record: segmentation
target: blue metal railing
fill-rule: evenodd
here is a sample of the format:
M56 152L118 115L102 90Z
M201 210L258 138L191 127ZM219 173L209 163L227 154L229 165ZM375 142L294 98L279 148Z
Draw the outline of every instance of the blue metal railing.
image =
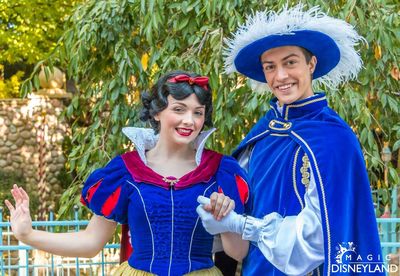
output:
M0 206L0 240L0 276L9 275L75 275L111 275L113 270L119 262L119 249L120 245L116 243L108 243L105 247L96 257L90 259L82 258L72 258L56 256L51 254L44 253L20 242L14 239L11 230L11 226L9 222L3 221L3 210ZM59 232L67 232L78 231L87 225L89 221L78 219L78 209L75 207L74 219L66 221L54 221L54 215L51 211L48 221L32 221L33 228L40 228L54 233L56 227Z
M383 256L386 256L391 253L399 253L400 247L400 232L399 234L400 226L400 218L378 218L377 221L379 229L382 251Z

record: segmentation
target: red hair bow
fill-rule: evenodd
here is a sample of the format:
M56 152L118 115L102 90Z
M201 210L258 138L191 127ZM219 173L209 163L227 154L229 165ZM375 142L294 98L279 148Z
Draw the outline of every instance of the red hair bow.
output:
M168 82L176 83L181 82L187 82L191 85L195 84L201 87L206 90L208 90L208 88L207 86L209 82L209 78L205 76L195 77L191 77L187 75L185 75L181 74L183 75L178 75L169 79L168 78Z

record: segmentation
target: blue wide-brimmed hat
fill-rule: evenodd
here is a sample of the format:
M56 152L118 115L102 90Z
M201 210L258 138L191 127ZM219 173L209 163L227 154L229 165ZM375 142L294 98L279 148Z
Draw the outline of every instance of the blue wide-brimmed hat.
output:
M227 46L224 52L225 62L225 69L226 73L239 72L257 82L266 83L260 57L264 52L273 48L285 46L298 46L306 49L316 56L317 64L312 78L316 81L333 88L342 82L355 78L362 67L362 61L355 47L363 38L354 30L353 26L343 20L330 17L320 11L319 7L314 7L307 11L303 11L303 5L299 4L291 9L284 7L278 14L272 11L258 12L248 17L246 23L238 28L231 39L225 40Z

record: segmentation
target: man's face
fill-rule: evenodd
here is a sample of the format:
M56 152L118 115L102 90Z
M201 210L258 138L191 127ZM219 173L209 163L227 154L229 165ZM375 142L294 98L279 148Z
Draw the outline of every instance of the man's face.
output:
M311 83L312 79L312 73L314 72L317 60L314 55L307 64L303 51L298 46L284 46L282 47L274 48L264 52L261 56L261 60L265 77L268 84L273 93L281 105L285 104L289 104L313 95Z

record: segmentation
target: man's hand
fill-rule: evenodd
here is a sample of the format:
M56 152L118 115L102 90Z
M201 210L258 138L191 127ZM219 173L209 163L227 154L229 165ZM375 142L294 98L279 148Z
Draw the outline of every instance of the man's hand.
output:
M245 222L245 217L241 215L238 215L235 211L231 211L223 218L219 221L216 220L211 213L207 212L202 206L210 204L210 199L203 196L199 196L197 200L200 204L196 209L196 210L200 217L202 221L203 226L207 232L213 235L226 232L234 232L239 234L243 233Z

